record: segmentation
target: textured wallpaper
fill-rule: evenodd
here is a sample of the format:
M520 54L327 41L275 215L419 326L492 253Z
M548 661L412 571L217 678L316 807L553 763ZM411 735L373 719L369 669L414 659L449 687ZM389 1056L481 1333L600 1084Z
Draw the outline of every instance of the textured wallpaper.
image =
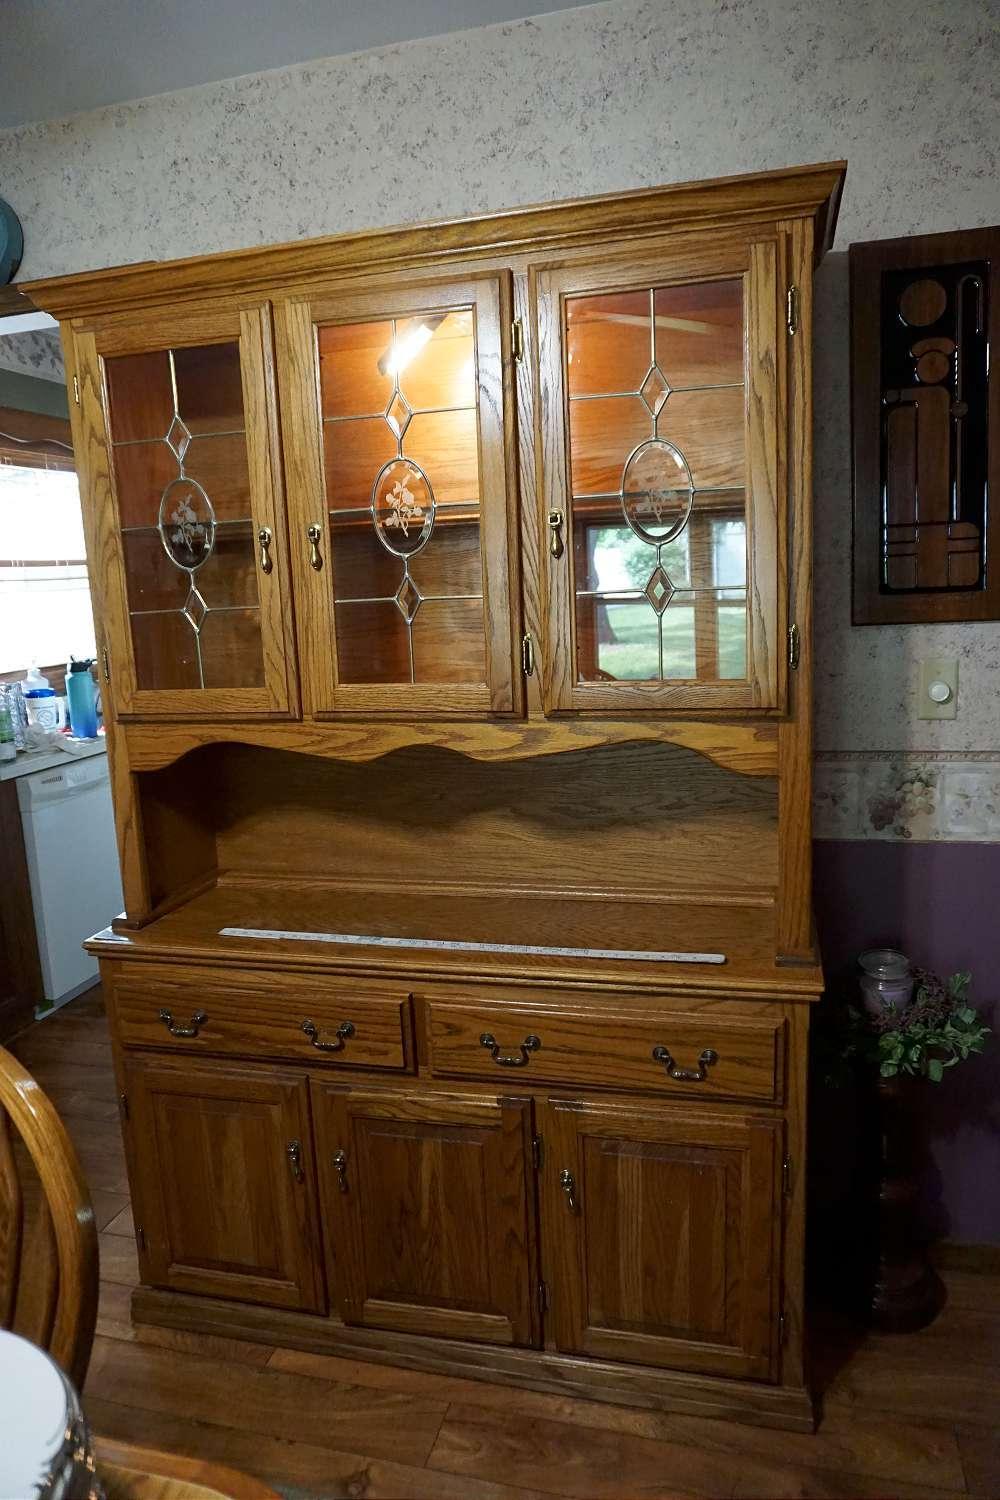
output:
M847 756L861 778L869 774L874 752L906 752L904 768L951 764L983 769L983 756L1000 755L1000 626L850 627L850 503L846 246L853 240L978 226L1000 221L1000 10L995 0L929 0L915 9L887 0L614 0L608 4L270 72L0 134L0 182L26 227L24 278L150 258L168 258L349 229L489 210L526 202L843 157L850 165L836 249L819 273L816 408L819 791L829 770L843 782ZM927 654L960 657L959 716L954 722L918 723L913 714L918 661ZM947 830L910 836L962 836Z
M24 374L62 384L65 384L65 371L59 333L55 329L23 332L18 334L0 336L0 369Z

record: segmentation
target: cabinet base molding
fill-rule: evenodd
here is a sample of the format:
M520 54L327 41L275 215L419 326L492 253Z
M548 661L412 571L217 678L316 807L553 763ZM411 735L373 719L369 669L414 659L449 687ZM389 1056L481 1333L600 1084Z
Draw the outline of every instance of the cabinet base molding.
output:
M597 1360L544 1350L503 1347L350 1327L318 1316L139 1287L133 1293L131 1308L133 1322L200 1334L225 1336L463 1378L476 1379L583 1399L730 1420L787 1431L813 1432L816 1424L812 1397L804 1387L777 1386Z

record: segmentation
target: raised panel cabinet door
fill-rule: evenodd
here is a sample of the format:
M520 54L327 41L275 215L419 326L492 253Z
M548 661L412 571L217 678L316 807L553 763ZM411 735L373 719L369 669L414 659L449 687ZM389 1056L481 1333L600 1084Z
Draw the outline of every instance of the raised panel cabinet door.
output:
M74 422L99 635L107 656L107 687L118 718L214 719L288 716L299 711L287 539L280 470L269 305L257 303L238 309L216 307L144 317L141 323L114 319L73 336L80 401Z
M542 557L545 563L547 635L543 657L543 694L547 712L772 709L783 706L786 501L784 483L784 321L778 274L782 245L774 230L688 238L631 258L536 269L532 277L538 318Z
M125 1064L135 1216L144 1233L143 1279L152 1285L290 1309L323 1311L325 1299L307 1085L305 1079L273 1069L262 1070L188 1060L168 1061L133 1057Z
M382 1090L349 1090L315 1081L311 1082L325 1228L331 1253L330 1280L345 1323L500 1344L531 1345L538 1339L533 1208L530 1194L530 1101L468 1094L437 1094Z
M464 716L510 715L520 710L523 692L515 661L515 620L518 589L517 517L510 337L512 294L509 276L479 274L443 285L387 284L384 288L279 302L276 310L283 424L306 707L313 715Z
M544 1107L543 1223L554 1336L559 1349L596 1357L764 1380L774 1377L778 1348L780 1219L776 1222L782 1124L765 1118L551 1100Z

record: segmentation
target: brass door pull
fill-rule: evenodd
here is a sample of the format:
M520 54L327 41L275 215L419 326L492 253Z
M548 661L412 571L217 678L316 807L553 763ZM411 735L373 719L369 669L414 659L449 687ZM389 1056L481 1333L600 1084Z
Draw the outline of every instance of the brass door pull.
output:
M576 1213L578 1209L578 1201L575 1195L576 1189L575 1179L571 1172L565 1168L560 1171L559 1180L560 1185L566 1196L567 1206L570 1212Z
M343 1148L333 1153L332 1162L334 1168L338 1175L338 1186L341 1193L348 1193L348 1185L346 1177L347 1155Z
M297 1138L287 1144L286 1151L293 1177L298 1182L304 1182L304 1174L301 1157L302 1152L301 1143Z
M490 1051L493 1060L497 1065L507 1067L524 1067L530 1062L530 1053L538 1050L541 1046L540 1038L533 1034L529 1034L520 1045L519 1055L515 1056L501 1054L499 1044L492 1033L485 1032L480 1035L479 1044Z
M203 1011L196 1011L187 1025L175 1023L171 1012L166 1009L161 1009L158 1014L158 1018L164 1023L171 1035L177 1038L193 1038L198 1036L201 1026L207 1022L209 1016Z
M355 1025L350 1021L344 1021L337 1027L334 1041L322 1041L319 1037L319 1030L311 1020L307 1020L302 1023L301 1030L309 1039L313 1047L320 1051L331 1052L337 1052L343 1050L347 1040L355 1036Z
M323 561L319 549L319 542L322 535L320 525L312 524L307 529L306 535L310 543L310 552L309 561L312 568L318 571L323 567Z
M652 1058L663 1065L669 1077L674 1081L687 1082L705 1082L707 1075L707 1069L718 1061L718 1053L708 1047L702 1051L699 1057L697 1069L687 1069L678 1066L667 1048L661 1044L652 1049Z
M270 528L265 526L260 528L258 532L258 541L260 548L259 562L261 571L265 574L271 574L273 567L273 561L270 554L270 550L272 539L272 533Z
M550 510L547 519L547 523L550 529L550 555L557 559L562 555L563 549L562 529L564 519L562 510Z

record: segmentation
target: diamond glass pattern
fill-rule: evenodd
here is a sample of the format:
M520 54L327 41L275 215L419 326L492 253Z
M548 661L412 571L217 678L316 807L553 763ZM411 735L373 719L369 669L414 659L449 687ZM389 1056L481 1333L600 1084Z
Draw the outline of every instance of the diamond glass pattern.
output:
M675 591L674 585L661 565L657 564L643 591L647 599L657 615L661 615L668 605Z
M197 588L192 586L184 604L183 611L196 633L200 631L208 612L208 606Z
M410 407L400 392L396 391L386 410L385 416L388 423L397 437L401 439L409 423L411 415Z
M638 394L654 417L658 415L669 395L671 388L656 364L650 367Z
M182 465L191 440L191 433L180 417L175 415L166 434L165 441L174 453L178 461Z
M404 577L395 596L395 601L407 624L411 623L416 614L422 600L422 596L407 572Z

